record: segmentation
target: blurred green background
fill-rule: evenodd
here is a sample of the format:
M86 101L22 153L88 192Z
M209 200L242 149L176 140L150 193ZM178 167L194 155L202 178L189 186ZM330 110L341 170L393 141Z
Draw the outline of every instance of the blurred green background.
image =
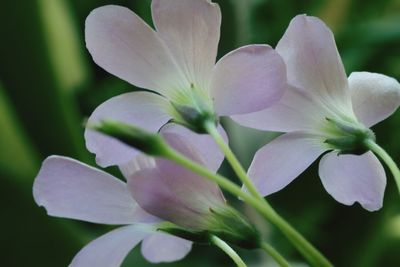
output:
M48 217L43 209L36 206L31 193L33 180L44 157L53 154L66 155L94 165L94 157L86 151L83 139L83 121L98 104L111 97L136 88L105 72L93 63L84 45L84 20L91 10L104 4L119 4L129 7L151 24L150 0L19 0L2 0L0 6L0 188L1 203L0 234L0 266L66 266L83 245L110 229L105 227L71 220ZM241 45L252 43L267 43L275 46L293 16L300 13L317 16L323 19L334 31L339 49L348 73L359 70L383 73L400 80L400 0L302 0L219 0L223 15L219 57ZM391 176L389 177L383 210L372 213L366 212L357 205L349 207L338 204L324 191L314 166L284 190L270 197L272 204L312 242L318 247L338 266L370 267L375 266L400 266L400 199ZM245 165L249 164L256 149L277 134L263 133L239 127L225 119L232 145ZM395 115L374 128L379 142L400 164L400 110ZM195 246L193 252L183 261L165 266L234 266L219 250L206 247ZM301 258L287 241L272 227L261 222L261 227L270 241L294 262L303 262ZM240 251L252 266L268 266L271 261L256 251ZM152 266L140 256L139 250L135 249L126 260L123 266ZM228 167L224 165L221 171L232 176ZM244 210L251 216L257 219L251 210Z

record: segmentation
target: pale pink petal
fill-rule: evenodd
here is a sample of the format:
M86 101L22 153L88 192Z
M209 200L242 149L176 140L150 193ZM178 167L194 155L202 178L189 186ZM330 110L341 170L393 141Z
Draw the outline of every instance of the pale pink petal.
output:
M168 185L164 179L165 175L157 167L152 169L147 169L135 172L128 180L128 185L133 197L145 211L167 221L169 221L184 227L195 229L201 228L204 220L204 216L207 212L206 207L201 203L197 203L195 207L186 204L186 199L182 199L182 194L176 196L174 191L171 187L176 186L180 188L179 184ZM191 185L194 187L197 185ZM177 174L177 176L182 174ZM182 177L183 179L187 177Z
M346 205L351 205L358 201L365 209L371 211L379 210L382 207L384 192L386 185L386 177L384 169L379 161L372 152L368 152L362 155L338 155L335 151L327 154L321 159L319 167L319 173L322 182L325 188L330 195L339 202Z
M311 135L299 132L294 132L282 135L269 143L257 151L248 172L249 176L262 195L265 196L278 191L282 189L290 183L297 177L321 155L326 150L321 144L322 141Z
M284 95L280 100L280 101L271 107L257 112L232 116L232 119L236 122L244 126L261 130L282 132L303 131L309 131L315 129L314 125L324 121L327 115L319 105L318 103L314 102L310 96L308 96L307 92L303 92L299 89L292 86L289 86Z
M225 203L222 193L218 186L214 183L170 161L163 159L156 159L157 165L155 168L142 170L135 173L128 181L128 185L134 198L144 210L156 216L179 225L196 229L202 229L205 217L209 214L210 207L216 207ZM164 136L171 145L186 156L197 162L202 163L197 151L178 136L172 133L165 133Z
M86 19L85 30L85 35L86 45L94 60L97 64L112 74L136 86L156 91L162 94L178 86L184 77L176 66L165 45L156 32L147 25L135 13L124 7L112 5L108 5L93 10Z
M166 111L169 103L165 98L153 93L145 92L133 92L120 95L112 98L106 101L96 108L88 120L89 127L103 120L107 119L130 124L151 132L157 132L161 126L168 122L170 118ZM113 138L94 131L87 128L85 132L86 145L88 150L96 154L96 160L97 164L103 167L107 167L113 165L120 165L129 161L139 154L137 150Z
M180 260L184 258L191 250L192 246L192 242L181 238L170 235L165 233L159 232L160 233L155 233L148 237L143 240L141 247L142 254L149 262L154 263L171 262Z
M175 124L171 123L164 126L161 130L161 134L169 134L171 133L177 135L180 139L189 144L191 144L191 148L197 151L197 155L201 158L201 161L205 163L205 165L209 170L217 171L221 165L224 159L224 155L210 135L204 134L198 134L182 126ZM226 132L219 124L218 129L220 133L226 142L228 142L228 138Z
M353 109L357 117L365 126L369 127L385 119L397 110L400 104L400 83L393 78L381 74L365 72L353 72L349 77L349 84L352 96Z
M196 88L207 89L213 67L215 62L220 33L221 13L218 5L208 0L176 0L172 1L152 0L152 10L153 20L157 31L168 47L177 63L184 73L188 82L187 87L191 84Z
M212 79L211 88L211 96L214 102L215 109L218 115L231 115L240 114L258 111L266 108L277 102L282 96L287 87L286 80L286 71L284 63L281 57L270 47L266 45L248 45L240 48L231 52L218 61L215 67Z
M132 198L126 184L114 177L104 172L84 164L73 159L59 156L51 156L44 161L39 173L35 180L33 187L33 194L37 204L45 207L49 215L60 217L71 218L97 223L108 224L126 224L136 222L147 221L151 216L143 211Z
M326 104L331 109L338 109L337 112L345 112L351 115L351 98L349 93L346 74L341 60L337 50L333 34L330 30L319 18L302 15L298 15L291 21L289 26L276 48L277 52L282 56L286 64L287 68L288 81L295 86L305 89L311 93L313 97Z
M84 247L75 257L72 261L69 267L87 267L91 266L102 267L119 267L129 252L145 238L150 235L152 231L139 225L129 225L131 226L120 227L94 240Z

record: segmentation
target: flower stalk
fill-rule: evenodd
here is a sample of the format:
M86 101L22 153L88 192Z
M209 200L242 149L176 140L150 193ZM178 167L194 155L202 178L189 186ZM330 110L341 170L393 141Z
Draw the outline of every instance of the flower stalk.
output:
M234 171L238 177L245 186L252 196L262 199L262 197L252 182L251 182L242 166L228 145L227 145L215 126L215 124L210 121L205 121L205 127L206 131L211 135L224 154Z
M365 143L366 146L379 157L381 158L383 162L387 165L393 176L395 180L399 192L400 194L400 171L397 165L387 152L385 150L372 140L366 140Z
M261 244L261 249L263 250L269 255L282 267L290 267L290 265L289 263L277 250L267 243L266 244L265 242Z
M227 254L235 263L238 267L247 267L247 265L245 263L235 251L224 241L218 237L214 235L213 234L210 238L211 243L218 247L219 248Z

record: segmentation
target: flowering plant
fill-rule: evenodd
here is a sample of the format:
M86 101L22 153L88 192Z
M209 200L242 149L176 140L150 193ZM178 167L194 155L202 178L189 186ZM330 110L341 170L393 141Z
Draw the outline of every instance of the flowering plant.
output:
M156 31L144 23L136 14L121 6L103 6L92 11L86 21L85 35L87 47L97 65L133 85L152 91L136 91L111 98L96 108L88 120L85 135L87 148L96 155L97 162L101 167L118 166L127 182L70 158L53 156L45 160L35 181L33 190L36 203L45 207L50 215L113 225L125 225L91 242L77 254L70 266L119 266L132 248L142 242L142 255L153 263L179 260L188 254L193 243L211 244L220 248L239 266L247 266L230 245L248 249L263 249L281 266L290 266L289 262L262 237L258 228L233 205L228 204L221 189L243 201L280 230L312 266L333 266L328 259L309 242L276 211L264 197L285 187L322 154L319 172L324 188L338 201L349 206L358 201L366 210L373 211L382 207L386 180L385 170L374 153L388 165L400 190L400 172L392 159L376 142L375 134L368 128L392 115L400 104L400 85L395 79L379 74L357 71L347 78L331 32L320 19L301 15L294 18L275 50L267 45L248 45L232 51L215 63L219 38L221 15L218 5L208 0L152 0L152 13ZM247 173L230 148L227 135L220 124L220 116L230 116L240 124L262 130L286 132L257 152ZM217 172L225 158L242 184L243 188Z

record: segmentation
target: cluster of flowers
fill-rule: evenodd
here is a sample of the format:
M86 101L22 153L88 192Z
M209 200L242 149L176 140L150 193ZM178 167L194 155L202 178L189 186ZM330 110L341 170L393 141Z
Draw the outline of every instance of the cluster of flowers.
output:
M123 123L120 130L118 124L113 124L116 132L99 127L101 133L88 126L85 132L87 148L96 155L96 161L101 167L118 166L127 182L67 157L51 156L45 160L35 181L33 191L36 202L47 209L49 215L112 225L124 225L93 241L77 254L70 266L119 266L131 249L140 243L143 256L152 263L180 260L191 250L192 242L209 242L211 236L217 236L230 243L247 248L258 248L262 242L256 229L237 211L228 205L218 185L168 159L160 157L157 135L171 148L215 174L224 159L224 154L210 135L213 130L227 142L227 135L219 124L219 116L229 116L239 124L252 128L286 133L259 149L247 173L251 181L263 197L282 189L292 181L323 153L319 166L319 176L327 192L339 202L348 205L358 202L368 211L381 209L386 182L385 170L372 152L375 139L370 127L391 115L400 104L400 85L395 79L379 74L364 72L354 72L347 78L331 32L319 18L300 15L295 17L275 49L267 45L249 45L230 52L215 63L220 33L221 14L218 6L208 0L152 0L152 14L156 32L128 9L120 6L103 6L92 11L86 21L85 37L87 47L96 63L110 73L136 86L150 90L127 93L110 99L99 106L89 118L88 125L100 125L107 120ZM136 138L121 133L126 125L137 127L140 134ZM245 185L243 192L251 191Z

